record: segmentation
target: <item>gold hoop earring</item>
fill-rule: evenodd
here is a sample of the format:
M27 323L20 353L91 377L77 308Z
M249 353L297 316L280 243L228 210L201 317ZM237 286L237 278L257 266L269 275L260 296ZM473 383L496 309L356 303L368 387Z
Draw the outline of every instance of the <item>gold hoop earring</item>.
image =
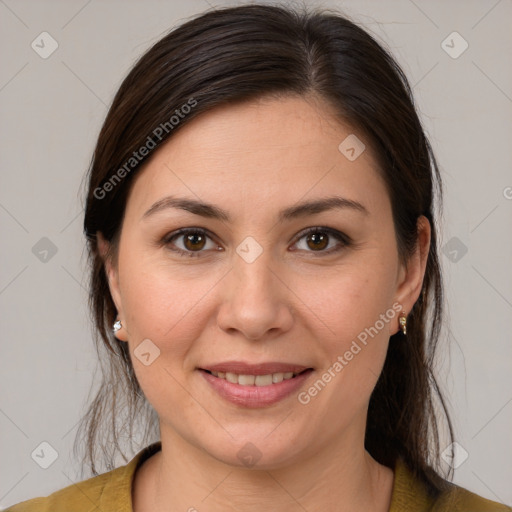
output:
M400 329L405 336L407 332L407 317L405 311L402 311L401 316L400 314L399 321Z

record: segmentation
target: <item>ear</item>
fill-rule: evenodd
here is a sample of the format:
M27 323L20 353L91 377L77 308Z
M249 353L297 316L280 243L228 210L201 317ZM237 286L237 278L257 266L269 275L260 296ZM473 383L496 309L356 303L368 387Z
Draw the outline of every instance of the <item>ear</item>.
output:
M98 250L103 261L106 275L107 276L109 289L116 308L118 312L118 318L121 322L122 328L115 333L116 338L122 341L128 341L127 334L126 323L122 305L121 293L120 292L118 271L113 259L111 252L111 244L103 237L102 233L98 231L96 235L97 236Z
M414 252L410 257L405 267L402 263L398 274L397 287L395 297L395 301L401 305L407 316L418 299L421 292L430 248L431 228L430 223L426 217L422 215L418 219L417 223L418 241ZM399 331L398 319L395 333Z

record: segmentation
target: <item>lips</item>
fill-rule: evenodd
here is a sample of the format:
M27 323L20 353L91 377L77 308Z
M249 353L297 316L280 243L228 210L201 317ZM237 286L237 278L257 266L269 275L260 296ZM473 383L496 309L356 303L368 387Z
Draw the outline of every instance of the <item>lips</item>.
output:
M313 371L310 367L288 363L273 362L257 364L250 364L242 362L224 362L197 369L214 391L226 400L239 406L253 408L269 406L283 399L299 389L309 378Z

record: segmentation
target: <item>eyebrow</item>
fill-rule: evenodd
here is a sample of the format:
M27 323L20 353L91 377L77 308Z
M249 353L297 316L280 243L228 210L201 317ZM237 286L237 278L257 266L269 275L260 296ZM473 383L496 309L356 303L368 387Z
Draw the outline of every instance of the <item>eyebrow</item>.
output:
M330 196L330 197L313 200L297 204L280 211L278 217L278 221L281 222L334 209L350 209L364 214L369 215L368 210L359 202L338 196ZM144 214L141 219L141 221L157 213L170 208L174 208L181 209L202 217L216 219L228 222L231 220L230 214L225 210L213 204L192 199L169 196L154 203Z

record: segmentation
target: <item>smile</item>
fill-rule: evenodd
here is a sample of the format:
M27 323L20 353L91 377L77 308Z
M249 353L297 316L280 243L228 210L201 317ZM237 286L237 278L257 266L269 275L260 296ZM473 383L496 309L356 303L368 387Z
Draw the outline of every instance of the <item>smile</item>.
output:
M197 369L217 396L224 400L241 407L250 408L260 408L270 406L299 391L309 377L313 373L313 369L302 366L277 364L247 365L241 363L218 365L208 369L202 368ZM277 370L289 370L287 371L275 371Z

